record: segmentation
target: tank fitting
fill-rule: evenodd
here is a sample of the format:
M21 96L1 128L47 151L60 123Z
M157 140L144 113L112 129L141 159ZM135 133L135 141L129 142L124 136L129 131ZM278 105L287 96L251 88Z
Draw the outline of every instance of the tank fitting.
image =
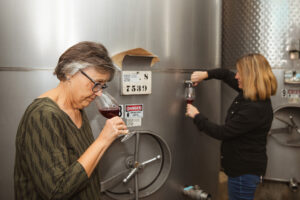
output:
M289 182L289 186L290 188L293 192L297 191L298 187L298 183L296 179L295 178L291 178Z
M183 194L191 198L191 199L204 200L211 200L211 195L207 193L200 189L201 188L197 185L193 186L188 186L184 188L183 189Z

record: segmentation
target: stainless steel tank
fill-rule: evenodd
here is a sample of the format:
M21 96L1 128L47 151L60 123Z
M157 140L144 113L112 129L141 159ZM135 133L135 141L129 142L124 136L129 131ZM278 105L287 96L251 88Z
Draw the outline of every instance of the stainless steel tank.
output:
M152 52L160 58L160 62L148 69L152 72L152 93L148 95L130 96L120 96L121 72L117 72L115 79L110 83L108 91L117 98L120 104L143 104L144 112L141 126L130 128L140 132L126 143L121 143L118 139L108 150L99 164L102 171L101 183L105 185L106 181L115 173L121 172L134 161L135 156L139 156L139 161L145 164L144 169L139 171L138 181L140 190L138 195L134 194L136 178L128 178L129 187L110 188L111 192L103 192L103 199L113 199L142 198L147 200L162 199L185 199L181 189L187 185L198 185L204 191L216 198L219 166L219 142L197 131L191 119L185 118L184 84L184 80L189 79L191 72L207 65L212 68L219 67L221 63L221 0L193 0L189 1L181 0L148 0L144 1L132 0L102 0L70 1L48 0L44 1L30 0L26 1L8 0L0 2L0 23L1 27L0 44L0 60L1 124L0 156L3 162L1 166L0 193L0 199L13 199L13 189L14 143L17 127L23 113L28 104L36 97L45 91L56 86L58 82L52 73L60 54L70 46L80 41L89 40L103 43L112 55L125 50L140 47ZM200 85L196 92L197 97L194 104L213 121L220 121L220 83L212 81ZM93 102L86 110L96 137L103 125L105 119L100 116ZM127 196L119 195L125 191ZM128 170L123 176L128 177ZM152 162L146 165L145 161ZM124 152L120 157L119 152ZM122 162L118 166L117 161Z

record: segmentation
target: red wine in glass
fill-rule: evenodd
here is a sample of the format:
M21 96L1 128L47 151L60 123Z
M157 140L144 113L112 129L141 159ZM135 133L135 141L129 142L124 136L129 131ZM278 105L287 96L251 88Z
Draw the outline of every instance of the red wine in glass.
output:
M189 98L191 99L186 99L187 104L192 104L194 100L195 99Z
M119 116L120 109L118 108L120 107L115 107L117 108L105 108L99 109L99 112L105 117L109 119L115 117L115 116Z
M119 116L120 109L119 105L115 99L108 93L104 91L103 91L101 95L96 97L95 101L98 109L101 114L105 117L109 119L115 117L115 116Z

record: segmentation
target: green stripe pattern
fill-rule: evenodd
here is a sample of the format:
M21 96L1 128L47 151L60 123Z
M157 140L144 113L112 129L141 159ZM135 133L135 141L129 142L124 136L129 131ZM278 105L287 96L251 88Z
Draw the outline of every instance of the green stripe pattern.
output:
M77 160L91 144L94 140L92 132L87 116L83 110L81 112L83 119L82 127L78 128L76 126L67 114L60 109L56 103L49 98L40 98L34 100L28 107L23 116L19 125L16 138L16 150L14 176L14 181L15 199L21 200L52 199L68 199L85 200L100 199L100 193L99 172L97 167L89 179L84 169Z

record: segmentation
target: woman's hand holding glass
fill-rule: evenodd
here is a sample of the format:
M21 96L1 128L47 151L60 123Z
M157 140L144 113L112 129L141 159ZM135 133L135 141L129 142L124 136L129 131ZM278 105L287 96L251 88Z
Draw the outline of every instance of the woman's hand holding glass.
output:
M107 141L113 142L111 141L113 141L120 136L126 135L128 132L127 126L126 125L122 119L119 117L117 116L107 120L103 129L100 135L98 136Z
M108 119L103 129L103 132L110 132L114 138L124 135L127 135L129 131L128 130L126 125L123 120L119 117L120 108L119 105L115 99L108 93L104 91L103 91L100 96L97 96L95 100L98 109L101 114Z
M196 107L191 104L187 104L186 116L193 118L198 114L200 113Z

